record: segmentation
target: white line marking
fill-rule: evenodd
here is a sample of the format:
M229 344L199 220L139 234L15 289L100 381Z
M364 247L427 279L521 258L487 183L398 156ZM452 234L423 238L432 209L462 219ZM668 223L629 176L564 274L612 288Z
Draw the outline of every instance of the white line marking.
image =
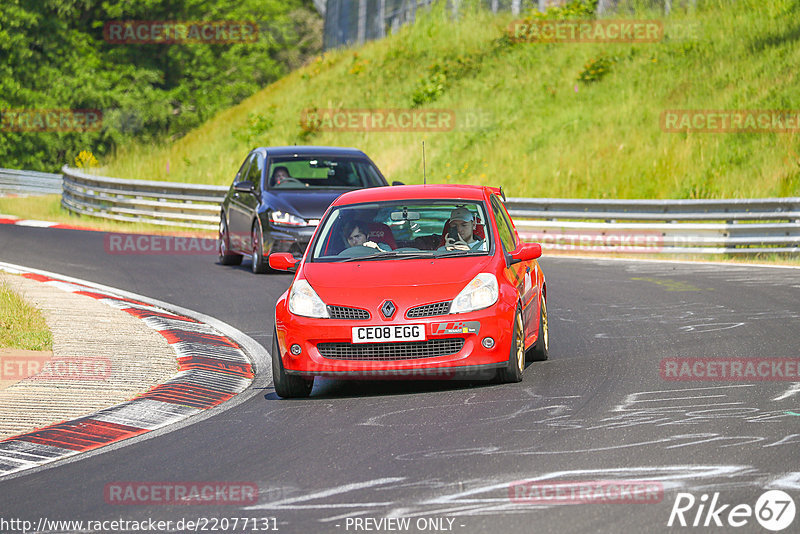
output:
M800 382L795 382L790 385L789 388L780 395L771 400L775 401L779 401L790 397L795 394L800 392Z
M384 485L405 480L405 477L387 477L364 482L347 484L328 489L302 496L242 508L248 510L272 509L276 508L291 509L316 508L325 508L375 506L384 506L392 504L391 502L371 503L356 503L313 505L296 505L295 503L324 498L357 490Z
M714 386L694 388L688 388L665 390L658 390L637 392L626 395L622 403L614 407L611 411L614 412L627 411L631 405L644 402L650 402L650 400L641 398L640 396L665 393L682 394L685 392L700 391L704 391L718 389L725 389L745 387L753 387L753 384L734 384L729 386ZM661 399L665 401L670 400L681 400L687 398L696 398L690 397L676 396L676 397ZM720 395L710 395L706 397L717 397Z
M787 489L796 491L800 490L800 472L789 472L778 478L769 482L766 486L767 489L776 488Z
M37 220L19 220L14 223L15 225L31 227L35 227L48 228L59 223Z

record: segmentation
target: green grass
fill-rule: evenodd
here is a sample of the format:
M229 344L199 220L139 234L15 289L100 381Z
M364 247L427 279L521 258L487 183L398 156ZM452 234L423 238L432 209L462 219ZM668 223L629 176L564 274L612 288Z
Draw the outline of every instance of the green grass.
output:
M418 10L418 21L388 38L358 48L328 53L211 120L181 139L162 145L134 145L123 148L99 170L101 174L118 177L218 184L229 183L247 151L256 145L313 144L359 147L372 157L390 180L422 183L421 142L425 139L429 182L502 185L509 196L580 198L739 198L800 195L800 136L796 133L687 134L662 132L659 122L661 112L668 109L800 109L800 76L796 67L800 62L800 0L700 0L696 13L676 11L667 19L660 13L641 10L623 16L642 19L662 18L667 37L660 43L614 44L594 43L514 44L503 37L513 17L465 7L456 21L441 3L430 10ZM478 128L426 133L306 132L300 125L301 110L312 108L413 108L415 97L425 109L481 110L487 120ZM610 73L593 82L577 81L589 61L610 58Z
M0 281L0 348L6 348L28 350L52 350L52 335L40 311L26 302L20 295L11 290L7 283Z
M63 217L69 217L69 212L62 211L60 204L61 199L61 195L43 195L39 196L7 197L0 197L0 215L13 215L20 218L50 221L57 222L66 222Z

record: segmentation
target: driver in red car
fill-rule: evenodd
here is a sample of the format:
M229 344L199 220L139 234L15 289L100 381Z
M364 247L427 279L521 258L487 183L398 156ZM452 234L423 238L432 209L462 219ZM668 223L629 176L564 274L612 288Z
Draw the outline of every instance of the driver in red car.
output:
M477 222L473 213L464 207L459 207L451 211L448 232L445 238L445 245L438 250L444 250L483 251L487 250L485 239L480 238L475 235L475 231L477 226Z
M369 247L384 251L389 251L392 249L384 243L377 243L368 239L369 226L367 222L362 220L353 220L348 222L344 225L343 232L343 237L348 247L361 246Z

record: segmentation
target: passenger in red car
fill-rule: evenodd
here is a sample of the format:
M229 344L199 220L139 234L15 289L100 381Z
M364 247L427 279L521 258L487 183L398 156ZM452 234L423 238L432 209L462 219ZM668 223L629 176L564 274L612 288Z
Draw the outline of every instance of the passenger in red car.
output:
M477 222L474 215L466 207L458 207L451 212L449 223L450 230L445 238L445 245L438 250L486 250L486 244L485 239L480 239L474 234L477 227Z

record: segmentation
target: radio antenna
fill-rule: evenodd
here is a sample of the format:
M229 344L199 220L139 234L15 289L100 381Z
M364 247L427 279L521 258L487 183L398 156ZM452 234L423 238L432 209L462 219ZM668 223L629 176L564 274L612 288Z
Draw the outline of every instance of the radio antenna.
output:
M423 166L423 185L426 185L426 171L425 150L425 144L423 140L422 145Z

